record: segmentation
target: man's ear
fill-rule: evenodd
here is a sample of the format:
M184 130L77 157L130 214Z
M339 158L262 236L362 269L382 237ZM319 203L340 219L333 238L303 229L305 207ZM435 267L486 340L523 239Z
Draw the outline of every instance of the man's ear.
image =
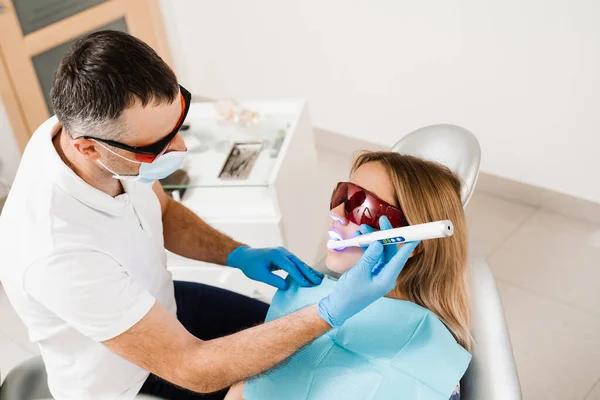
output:
M76 150L87 158L95 161L100 158L100 154L97 150L98 143L92 140L83 138L73 139L73 145Z

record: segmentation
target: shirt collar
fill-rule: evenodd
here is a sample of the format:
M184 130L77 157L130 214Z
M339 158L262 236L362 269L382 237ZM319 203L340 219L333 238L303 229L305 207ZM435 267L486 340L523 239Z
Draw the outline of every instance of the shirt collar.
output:
M50 174L53 182L66 192L79 201L87 206L110 215L119 217L124 214L127 204L121 199L114 198L106 193L90 185L77 175L70 167L65 164L56 151L52 141L53 138L61 127L61 125L55 115L41 125L34 134L39 139L44 150L45 161L44 166ZM134 185L123 185L126 193L130 192L127 188Z

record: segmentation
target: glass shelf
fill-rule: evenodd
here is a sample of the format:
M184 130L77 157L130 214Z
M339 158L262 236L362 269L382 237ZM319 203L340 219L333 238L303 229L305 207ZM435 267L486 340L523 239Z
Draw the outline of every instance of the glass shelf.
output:
M200 110L192 104L185 123L190 128L181 132L188 148L188 154L181 168L187 173L189 180L186 184L169 184L162 182L165 189L180 189L220 187L263 187L268 186L282 148L297 116L292 114L265 114L256 125L247 127L218 121L207 109L213 107L208 103L200 103L204 109ZM219 176L235 143L256 143L261 143L259 152L247 178L243 179L223 179Z

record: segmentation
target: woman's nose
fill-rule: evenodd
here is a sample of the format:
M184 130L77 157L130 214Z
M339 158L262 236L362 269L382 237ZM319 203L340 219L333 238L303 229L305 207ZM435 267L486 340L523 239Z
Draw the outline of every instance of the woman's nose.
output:
M348 221L345 217L345 212L344 205L343 203L331 210L330 211L330 216L334 221L338 222L343 225L347 225Z

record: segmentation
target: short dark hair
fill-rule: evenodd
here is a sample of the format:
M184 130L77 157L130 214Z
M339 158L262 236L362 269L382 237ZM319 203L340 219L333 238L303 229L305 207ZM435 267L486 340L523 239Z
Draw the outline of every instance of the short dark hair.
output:
M78 40L62 59L55 74L51 94L52 107L59 120L71 135L88 133L92 130L103 136L115 137L114 127L122 112L133 104L137 97L145 107L150 101L172 103L176 98L179 88L175 74L150 46L138 39L124 32L106 30L90 34Z

